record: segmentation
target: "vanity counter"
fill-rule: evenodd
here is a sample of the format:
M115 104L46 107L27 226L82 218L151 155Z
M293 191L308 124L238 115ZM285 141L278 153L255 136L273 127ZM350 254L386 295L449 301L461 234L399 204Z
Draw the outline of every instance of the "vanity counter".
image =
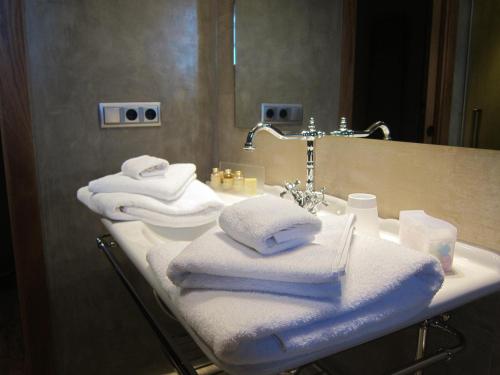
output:
M354 335L340 343L332 344L327 350L323 350L304 356L299 357L292 365L297 366L358 345L396 331L453 309L486 295L500 290L500 255L482 248L457 242L452 273L446 275L444 283L427 308L403 322L386 322L369 331ZM101 219L104 225L121 248L164 302L176 316L209 358L221 367L231 371L231 366L220 362L189 326L183 321L174 304L166 291L161 287L160 282L151 269L146 259L147 252L154 246L160 243L166 244L171 251L179 252L193 240L215 225L214 223L194 228L162 228L149 225L139 221L119 222L114 222L107 219ZM381 237L391 241L397 242L398 220L381 220ZM342 213L346 202L334 197L328 197L329 207L320 213L324 215ZM221 193L222 199L229 204L243 199L237 196ZM282 370L279 363L268 363L265 372L266 373ZM276 188L266 188L267 193L276 193ZM264 373L262 368L258 368L259 373ZM250 367L245 373L252 373ZM242 372L233 368L234 372Z

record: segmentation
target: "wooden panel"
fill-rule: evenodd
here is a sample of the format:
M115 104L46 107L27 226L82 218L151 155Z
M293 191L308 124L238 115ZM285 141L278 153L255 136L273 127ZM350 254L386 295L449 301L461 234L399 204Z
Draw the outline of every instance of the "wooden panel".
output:
M50 374L50 334L48 297L43 256L42 234L36 178L35 159L32 136L25 54L23 4L22 0L2 0L0 4L0 124L7 191L12 232L12 236L25 349L25 374Z
M429 57L429 67L428 72L424 143L430 143L448 145L448 138L453 82L458 12L458 0L434 0L433 7L432 29L431 34ZM433 131L426 130L433 127Z

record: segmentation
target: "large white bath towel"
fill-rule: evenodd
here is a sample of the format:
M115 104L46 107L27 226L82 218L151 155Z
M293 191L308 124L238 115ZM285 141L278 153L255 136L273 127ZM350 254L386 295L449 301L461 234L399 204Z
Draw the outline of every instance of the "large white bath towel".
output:
M405 322L425 308L442 285L444 277L440 264L434 257L379 239L354 235L350 251L350 257L346 271L341 297L334 301L316 300L259 293L200 290L186 291L173 285L166 275L166 269L177 253L160 248L152 249L147 256L148 262L185 322L190 326L220 361L232 368L238 373L253 373L248 369L259 368L259 364L272 363L286 363L302 356L309 356L339 345L350 337L368 333L380 326Z
M196 177L195 173L196 169L196 165L189 163L170 164L164 175L165 176L138 180L129 177L121 173L106 176L90 182L89 185L89 190L94 193L119 193L117 192L145 195L167 201L179 199L189 185Z
M169 165L168 161L163 159L147 155L143 155L141 156L129 159L122 164L121 169L123 175L136 179L140 179L154 177L164 176L166 170Z
M196 179L188 187L182 197L174 201L162 201L143 195L124 193L93 193L86 187L80 188L77 193L77 198L95 212L108 218L121 221L140 220L150 224L169 227L190 227L203 225L216 220L223 207L223 203L211 188Z
M310 242L321 229L321 221L315 216L291 201L267 195L262 197L248 199L234 204L225 208L219 219L220 227L232 238L254 249L263 254L272 254Z
M336 217L322 236L318 236L319 241L301 246L290 251L285 251L272 255L262 255L232 239L218 228L214 228L191 243L170 264L166 273L175 284L184 288L256 291L303 296L313 298L338 298L340 291L340 277L344 274L353 228L353 214Z

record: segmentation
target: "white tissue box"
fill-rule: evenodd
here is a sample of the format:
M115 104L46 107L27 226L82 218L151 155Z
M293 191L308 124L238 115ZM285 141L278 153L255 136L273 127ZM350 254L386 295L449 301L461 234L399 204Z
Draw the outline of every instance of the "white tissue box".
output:
M412 211L401 211L399 219L400 223L399 234L401 244L407 247L426 252L438 258L445 272L450 272L452 268L454 250L457 237L457 228L451 224L443 220L427 215L423 210L414 210Z

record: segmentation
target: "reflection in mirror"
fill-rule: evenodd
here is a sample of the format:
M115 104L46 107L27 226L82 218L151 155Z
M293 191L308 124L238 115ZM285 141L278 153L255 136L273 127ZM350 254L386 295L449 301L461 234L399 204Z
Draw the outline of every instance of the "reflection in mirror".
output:
M236 126L247 128L252 127L262 119L261 104L266 103L274 104L272 116L264 115L267 120L279 120L281 128L293 127L294 123L279 115L285 104L301 104L304 112L298 126L302 126L302 120L314 115L317 124L321 124L325 131L338 120L338 105L340 66L341 0L235 0L235 89Z
M493 0L380 0L376 2L368 0L235 0L234 15L235 93L235 122L237 127L249 128L261 121L271 122L285 131L301 128L300 121L291 122L291 110L301 111L303 128L310 116L314 116L319 130L330 131L337 129L340 116L347 116L353 129L360 130L381 119L389 125L393 140L500 149L500 126L496 125L500 112L500 46L499 31L500 2Z
M428 64L430 31L432 20L432 0L390 1L377 1L359 0L357 4L357 13L355 37L354 93L352 101L352 126L356 129L361 128L374 119L382 119L389 125L393 140L415 142L424 142L426 82Z
M469 53L468 85L467 90L464 123L464 146L496 149L500 149L500 13L500 2L496 0L475 0L473 3L471 33L471 42Z

